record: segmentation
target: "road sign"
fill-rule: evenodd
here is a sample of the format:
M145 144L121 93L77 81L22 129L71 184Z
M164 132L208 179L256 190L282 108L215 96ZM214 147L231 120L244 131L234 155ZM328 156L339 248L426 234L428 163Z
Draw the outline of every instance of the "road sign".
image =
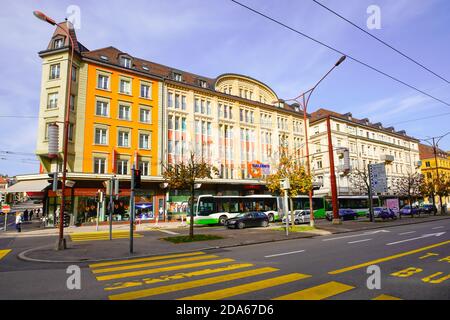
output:
M2 205L2 212L4 213L8 213L12 210L11 209L9 205Z
M376 193L383 193L387 192L387 182L385 165L384 163L381 163L377 164L373 164L369 165L369 171L371 186L372 191Z

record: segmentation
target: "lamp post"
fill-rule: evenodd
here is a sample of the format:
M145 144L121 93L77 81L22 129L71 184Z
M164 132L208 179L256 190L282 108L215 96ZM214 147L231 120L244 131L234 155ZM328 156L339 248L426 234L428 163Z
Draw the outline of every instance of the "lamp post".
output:
M72 38L69 32L56 23L56 21L52 19L43 13L39 11L33 11L34 16L41 20L59 28L66 34L70 42L71 49L68 78L66 103L64 109L64 123L63 146L63 164L61 205L60 210L59 232L59 236L57 246L57 250L62 250L66 248L66 243L64 237L64 223L65 201L65 189L66 177L67 165L68 143L69 115L69 110L71 91L72 73L73 63L74 47L74 43Z
M307 170L309 176L311 174L310 165L309 148L308 135L308 131L306 123L307 121L307 110L309 101L312 94L318 85L338 66L346 59L346 56L342 56L328 72L311 88L298 96L294 98L285 100L281 99L278 100L279 103L283 103L289 101L293 101L299 104L303 112L304 127L305 141L306 146ZM310 224L310 226L314 227L314 214L313 203L312 199L313 193L311 189L309 192Z

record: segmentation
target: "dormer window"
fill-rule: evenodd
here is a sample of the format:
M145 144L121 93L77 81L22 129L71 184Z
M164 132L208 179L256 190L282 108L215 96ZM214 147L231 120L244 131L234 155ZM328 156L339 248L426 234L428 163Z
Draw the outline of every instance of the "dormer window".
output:
M120 59L120 63L123 67L127 68L131 68L131 59L127 57L121 57Z
M207 82L204 80L199 79L198 81L200 86L201 87L203 88L207 88Z
M173 73L173 77L175 81L177 81L181 82L182 80L182 75L179 73Z
M55 49L62 48L63 46L63 39L59 38L60 39L55 39L53 44L53 48Z
M103 55L101 55L100 58L101 59L105 61L108 61L109 60L108 57L107 57Z
M142 66L142 69L146 71L149 71L149 67L147 66Z

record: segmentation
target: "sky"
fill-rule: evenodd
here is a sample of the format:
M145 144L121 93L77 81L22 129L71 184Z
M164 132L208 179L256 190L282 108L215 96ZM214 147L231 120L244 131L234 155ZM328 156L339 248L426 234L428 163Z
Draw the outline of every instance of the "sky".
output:
M54 31L53 27L35 18L32 10L42 11L59 22L72 15L71 6L79 7L80 28L76 30L78 40L90 50L113 46L134 56L212 78L224 73L244 74L257 79L270 86L280 98L290 99L308 89L326 73L341 56L332 51L245 9L229 0L142 0L118 1L114 0L80 1L71 0L35 1L4 1L0 15L0 122L0 174L12 175L37 173L40 166L35 156L41 74L41 61L37 52L45 49ZM324 107L342 113L351 112L355 118L368 118L373 122L382 122L384 126L394 126L396 130L406 130L408 135L421 139L444 134L450 131L450 107L379 74L347 58L316 90L309 103L308 113ZM450 79L450 26L448 16L450 12L450 0L319 0L325 5L417 60L446 79ZM310 0L239 0L245 4L414 86L450 104L450 85L397 54ZM367 9L371 4L380 7L380 29L369 30ZM441 140L439 147L450 151L450 134ZM435 115L441 116L420 120L416 119Z

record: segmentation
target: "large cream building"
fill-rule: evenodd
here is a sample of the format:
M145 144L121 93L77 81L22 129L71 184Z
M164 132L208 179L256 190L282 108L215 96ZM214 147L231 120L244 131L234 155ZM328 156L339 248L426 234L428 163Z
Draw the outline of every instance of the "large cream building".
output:
M350 172L358 169L362 171L370 164L386 162L386 171L388 186L388 194L392 194L393 183L397 177L401 177L409 173L419 172L419 140L408 136L405 131L397 131L392 127L385 128L381 123L371 123L368 118L360 119L353 117L351 113L341 114L325 109L320 109L311 114L310 125L310 148L312 167L316 180L324 184L319 190L315 191L316 195L326 194L331 195L330 186L330 169L328 152L327 117L330 116L331 133L334 155L337 189L339 195L358 195L362 192L356 188L349 177L348 172L344 171L344 158L338 154L340 148L347 148L349 152L350 163Z

